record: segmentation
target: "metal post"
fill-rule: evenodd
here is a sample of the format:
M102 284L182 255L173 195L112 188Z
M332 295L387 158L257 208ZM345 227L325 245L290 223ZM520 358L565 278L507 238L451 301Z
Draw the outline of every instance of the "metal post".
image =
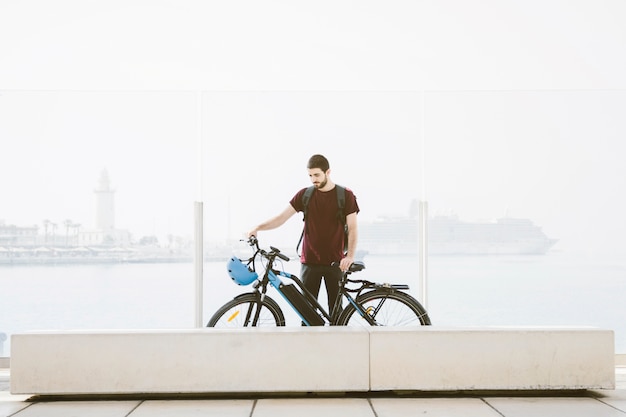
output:
M428 293L427 289L428 275L428 202L426 201L420 200L419 207L419 285L421 302L425 309L428 309Z
M422 182L421 193L422 198L419 203L419 285L421 301L424 307L428 310L428 216L428 212L426 170L426 118L425 114L426 96L426 91L423 89L421 97L421 176L421 184Z
M195 298L196 302L195 306L196 313L195 322L195 326L199 328L203 327L203 202L194 202L195 220L195 254L194 258L195 270Z
M198 91L196 95L197 105L197 196L197 200L194 204L194 211L195 247L194 258L195 280L195 327L199 328L203 327L203 266L204 262L203 253L203 200L202 196L203 192L203 157L202 134L202 92Z

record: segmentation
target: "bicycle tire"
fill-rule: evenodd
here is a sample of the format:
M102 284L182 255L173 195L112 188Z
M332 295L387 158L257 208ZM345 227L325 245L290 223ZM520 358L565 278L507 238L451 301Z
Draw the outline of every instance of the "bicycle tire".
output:
M357 297L356 301L365 311L369 312L370 317L374 319L377 325L386 326L407 326L430 325L431 321L426 311L420 303L414 298L408 294L397 290L384 288L380 288L367 292ZM368 321L356 313L356 309L353 304L348 304L342 312L338 319L337 324L343 326L369 326Z
M233 328L244 327L270 327L285 326L285 320L283 312L277 303L267 295L261 303L261 309L258 322L254 323L250 322L256 313L256 308L259 304L259 295L255 293L246 293L238 296L228 302L217 310L207 323L207 327Z

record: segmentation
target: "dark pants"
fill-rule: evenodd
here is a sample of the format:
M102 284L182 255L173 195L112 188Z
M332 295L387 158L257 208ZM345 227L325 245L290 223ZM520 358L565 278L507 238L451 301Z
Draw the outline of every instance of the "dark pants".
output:
M328 301L328 311L332 316L332 309L334 306L336 298L339 292L339 282L342 276L342 271L337 267L321 265L301 264L301 279L305 287L311 294L317 298L319 293L322 278L324 278Z

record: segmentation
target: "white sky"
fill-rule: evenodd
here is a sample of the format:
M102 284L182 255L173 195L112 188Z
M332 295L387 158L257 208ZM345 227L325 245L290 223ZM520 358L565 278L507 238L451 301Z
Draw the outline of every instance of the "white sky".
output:
M622 162L626 129L626 4L622 1L316 1L70 1L0 1L0 218L11 224L39 224L45 218L60 222L68 218L87 226L93 223L93 190L101 170L106 167L116 190L117 226L131 229L136 234L192 234L193 201L198 198L198 91L202 91L202 193L208 236L236 235L284 207L298 188L308 185L305 164L310 154L320 152L330 157L334 180L356 190L364 219L384 214L406 214L410 201L425 192L433 212L452 210L467 220L494 218L505 214L533 219L565 249L624 252L619 243L625 233L623 189L626 175ZM286 229L297 235L301 223L298 217Z

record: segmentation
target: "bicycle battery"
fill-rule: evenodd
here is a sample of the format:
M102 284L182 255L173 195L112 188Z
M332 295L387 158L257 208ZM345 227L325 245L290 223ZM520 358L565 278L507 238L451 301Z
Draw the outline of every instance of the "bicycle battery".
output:
M303 294L295 288L294 284L281 284L279 288L283 295L299 314L310 326L319 326L324 325L324 321L314 308L307 302Z

